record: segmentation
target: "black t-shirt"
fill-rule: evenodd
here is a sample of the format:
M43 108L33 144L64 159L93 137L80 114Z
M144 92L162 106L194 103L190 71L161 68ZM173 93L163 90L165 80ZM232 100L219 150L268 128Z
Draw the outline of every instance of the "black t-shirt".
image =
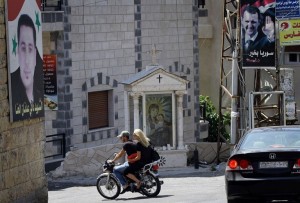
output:
M146 164L151 163L151 150L150 146L146 147L144 147L139 141L137 144L137 151L140 151L141 153L141 157L140 161L142 164Z
M123 147L124 150L128 156L137 152L137 146L134 142L130 141L129 141L125 143Z

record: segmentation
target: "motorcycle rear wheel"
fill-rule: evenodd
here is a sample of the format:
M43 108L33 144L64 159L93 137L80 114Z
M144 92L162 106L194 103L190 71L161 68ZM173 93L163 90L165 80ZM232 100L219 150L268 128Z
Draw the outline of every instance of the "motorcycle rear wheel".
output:
M120 193L121 188L120 185L114 176L104 175L102 176L100 176L97 180L97 184L96 186L98 191L100 195L107 199L114 199L118 197Z
M150 174L145 174L143 177L143 186L141 188L141 192L148 197L155 197L159 194L161 189L161 185L159 179L153 175L149 173Z

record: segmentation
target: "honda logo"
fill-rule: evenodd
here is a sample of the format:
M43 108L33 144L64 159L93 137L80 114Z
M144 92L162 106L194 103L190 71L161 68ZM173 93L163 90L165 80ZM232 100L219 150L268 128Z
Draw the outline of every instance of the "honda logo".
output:
M270 159L276 159L276 154L274 153L270 153L269 156Z

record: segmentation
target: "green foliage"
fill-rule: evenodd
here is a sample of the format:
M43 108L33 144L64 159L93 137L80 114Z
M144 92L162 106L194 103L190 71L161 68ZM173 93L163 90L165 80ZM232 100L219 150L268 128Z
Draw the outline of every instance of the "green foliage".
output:
M199 100L201 106L202 104L202 106L206 105L206 109L205 107L206 113L206 119L209 123L209 135L207 139L206 137L206 141L211 142L217 142L218 135L219 121L219 114L218 114L216 109L209 97L207 96L200 95ZM229 111L223 114L223 115L221 118L221 123L220 134L227 140L229 140L230 136L228 132L226 131L226 127L230 126L230 120L231 120ZM220 141L226 141L221 139L223 138L220 138Z

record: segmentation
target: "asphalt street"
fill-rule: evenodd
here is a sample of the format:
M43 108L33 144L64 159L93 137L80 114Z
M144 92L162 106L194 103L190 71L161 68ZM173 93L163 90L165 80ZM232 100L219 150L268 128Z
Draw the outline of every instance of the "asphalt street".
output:
M161 190L160 194L155 198L148 198L138 193L134 193L128 192L119 196L116 200L108 200L99 195L95 186L85 186L87 187L79 186L69 187L62 189L54 191L49 191L49 203L65 203L69 202L76 203L81 203L88 202L86 203L107 202L114 202L118 201L135 202L151 203L155 202L164 203L178 203L182 202L195 203L226 203L226 197L224 187L224 176L218 176L216 177L191 177L169 178L164 178L164 183Z
M63 203L70 202L79 203L89 202L87 203L102 202L114 202L118 201L143 202L143 203L159 201L161 203L167 203L171 202L174 203L185 202L222 203L226 202L224 175L224 168L223 165L215 168L208 166L200 167L198 170L192 167L178 168L161 169L160 174L161 178L164 182L160 194L155 198L148 198L138 193L127 192L121 195L116 200L108 200L100 196L96 188L96 177L72 177L57 179L53 179L49 178L48 184L49 188L48 197L49 195L49 203Z
M108 200L102 197L98 192L96 186L96 177L82 177L78 176L74 177L66 177L55 179L48 177L48 203L84 203L113 202L122 201L120 202L151 203L155 202L164 203L223 203L227 202L225 191L225 184L224 177L225 163L216 166L210 165L204 165L197 170L193 167L175 168L164 168L160 169L160 179L164 181L159 195L154 198L149 198L144 196L139 193L126 192L125 194L121 194L116 200ZM274 201L278 203L288 202L283 200L284 201Z

